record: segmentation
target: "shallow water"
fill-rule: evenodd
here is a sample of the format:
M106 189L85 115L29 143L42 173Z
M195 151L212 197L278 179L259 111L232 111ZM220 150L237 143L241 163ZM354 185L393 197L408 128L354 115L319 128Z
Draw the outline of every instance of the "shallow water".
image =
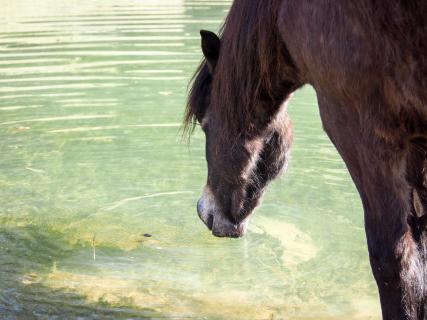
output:
M196 216L195 205L205 180L204 136L197 130L188 145L179 133L188 82L200 59L198 29L203 28L217 30L229 7L231 1L182 0L58 1L0 0L2 11L0 18L0 227L0 318L12 319L51 318L155 318L240 319L378 319L380 314L376 288L369 268L360 202L344 165L321 128L314 92L308 87L298 91L289 109L295 125L293 157L288 174L273 183L251 222L249 233L244 239L218 239L211 236Z

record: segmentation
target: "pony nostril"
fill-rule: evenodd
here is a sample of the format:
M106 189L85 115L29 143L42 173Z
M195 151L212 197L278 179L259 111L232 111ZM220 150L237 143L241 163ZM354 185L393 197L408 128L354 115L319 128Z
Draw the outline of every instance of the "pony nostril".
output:
M214 218L215 217L211 214L209 214L208 217L206 224L209 230L212 230Z

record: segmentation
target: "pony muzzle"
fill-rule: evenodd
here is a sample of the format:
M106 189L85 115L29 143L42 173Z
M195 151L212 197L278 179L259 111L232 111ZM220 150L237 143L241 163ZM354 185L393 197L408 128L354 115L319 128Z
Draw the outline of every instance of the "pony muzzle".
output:
M221 212L220 212L215 204L211 193L206 194L204 191L204 195L198 200L197 204L197 208L198 216L212 233L214 236L221 237L225 237L236 238L241 237L245 234L247 229L248 219L246 219L238 223L234 223Z

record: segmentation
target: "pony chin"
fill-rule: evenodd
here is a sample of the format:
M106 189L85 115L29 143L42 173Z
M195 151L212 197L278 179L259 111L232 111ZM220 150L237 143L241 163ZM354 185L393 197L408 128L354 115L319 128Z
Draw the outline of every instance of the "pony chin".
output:
M246 234L249 218L249 216L243 220L237 223L233 222L221 211L216 203L215 198L209 186L205 186L202 196L197 203L197 211L200 218L212 233L214 236L221 237L227 237L236 238L244 236Z

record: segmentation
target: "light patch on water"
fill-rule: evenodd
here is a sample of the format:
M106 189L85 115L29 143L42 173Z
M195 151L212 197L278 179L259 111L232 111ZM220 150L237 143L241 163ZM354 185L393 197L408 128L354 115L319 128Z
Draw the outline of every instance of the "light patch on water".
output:
M294 267L303 262L305 262L315 258L319 250L310 236L291 224L275 219L264 217L257 217L254 224L257 228L262 230L267 234L279 240L283 248L282 264L287 267ZM252 226L252 230L257 231Z
M2 54L3 58L31 57L39 57L55 56L59 55L64 56L87 56L106 57L104 56L113 57L139 56L156 56L154 57L163 56L195 56L195 54L193 53L174 52L168 51L112 51L105 50L101 51L90 50L92 51L74 51L70 52L66 51L62 52L33 52Z
M176 69L158 70L154 70L145 69L141 70L132 70L126 71L126 73L130 73L145 74L162 74L179 73L185 73L183 72L185 71Z
M378 320L380 319L376 316L373 315L377 315L381 314L381 311L378 302L378 297L370 298L357 296L359 297L354 297L352 301L351 300L353 311L354 309L354 319Z
M115 116L114 114L98 115L86 115L78 114L76 115L65 116L55 117L38 118L32 119L27 119L12 121L4 122L0 123L0 125L6 125L22 123L33 122L50 122L55 121L76 120L95 119L110 118L114 118Z
M172 95L172 92L168 91L162 91L158 92L159 94L164 96L168 96Z
M179 127L183 125L180 123L164 123L162 124L145 124L129 125L132 127Z
M57 97L79 96L83 96L84 94L85 93L73 92L51 93L42 93L36 92L38 93L21 94L13 95L6 95L2 96L2 100L5 99L10 99L27 98L35 96L40 97L48 97L52 98Z
M176 77L171 76L169 77L141 77L140 80L153 81L176 81L181 80L183 81L187 79L187 77L186 76L180 77L176 76Z
M12 106L0 107L0 111L13 111L23 109L28 109L44 107L41 105L29 105L27 106Z
M81 274L77 274L63 271L54 270L45 277L33 273L24 276L23 284L31 284L36 282L41 283L53 289L63 289L84 295L88 301L97 303L104 302L114 305L123 305L124 300L131 301L132 305L137 306L153 308L157 307L165 302L162 298L156 295L146 294L138 291L138 284L131 280L101 276L97 276Z
M77 103L68 103L64 105L60 106L63 108L84 108L88 109L98 107L103 107L101 108L110 107L115 107L118 105L115 103L81 103L75 102Z
M25 169L26 169L33 172L38 173L45 173L45 171L40 169L36 169L31 167L25 167Z
M81 81L79 82L87 81L91 81L95 82L99 81L118 80L142 80L147 77L127 76L125 77L113 75L111 76L95 76L97 77L89 76L66 76L68 77L50 76L48 77L46 76L38 78L36 77L30 77L23 79L14 79L12 78L0 79L0 83L23 83L27 82L31 83L38 82L62 82Z
M0 88L0 93L3 92L7 93L12 92L34 91L51 90L56 89L56 90L79 89L112 88L121 86L124 84L114 83L110 84L106 83L102 84L92 83L71 83L69 84L54 85L36 86L24 86L6 87Z
M153 310L167 317L174 318L179 314L179 318L194 318L205 317L219 319L274 319L274 309L265 301L253 299L246 292L234 290L223 291L197 292L176 295L175 289L160 286L154 289L148 287L144 289L144 282L102 275L92 275L73 273L65 271L54 270L46 276L42 276L32 273L24 276L23 284L28 285L38 283L55 290L63 290L84 296L88 302L97 303L107 303L114 307L122 307L126 306L139 309L148 309Z
M148 198L160 197L167 196L185 194L191 194L194 192L190 191L177 191L173 192L165 192L149 194L141 196L135 197L131 197L123 199L101 209L105 210L110 211L128 203L128 202L135 201Z
M94 131L107 130L118 129L135 127L136 128L170 128L179 127L183 124L177 123L159 123L155 124L139 124L135 125L117 126L107 126L85 127L80 127L64 129L58 129L46 131L49 133L60 133L83 132L87 132Z
M17 126L13 128L9 131L15 134L16 133L26 131L31 129L31 127L25 126Z
M51 271L45 275L33 272L25 274L22 278L22 284L28 286L40 284L51 289L64 291L84 296L89 303L105 303L113 307L129 307L143 310L149 309L169 318L185 318L232 319L238 320L249 319L284 319L307 320L343 320L343 315L332 314L325 316L329 305L319 300L309 300L303 301L295 297L275 297L271 299L257 295L256 290L216 289L187 290L181 291L171 287L167 283L161 282L154 285L141 278L115 276L103 274L94 274L77 273L59 270L55 262ZM372 314L378 314L378 307L373 300L355 297L352 306L353 310L345 316L345 320L375 320L380 319ZM299 306L304 305L313 311L299 314Z
M24 66L4 68L0 68L0 73L10 76L13 75L36 74L42 73L45 74L52 74L70 72L83 72L95 69L101 70L101 68L110 67L122 67L128 65L134 66L135 65L147 65L166 66L172 63L178 64L186 63L184 64L192 63L196 64L200 61L197 59L179 59L177 58L172 60L168 59L160 59L138 60L131 61L131 60L120 59L120 61L113 60L115 61L79 62L79 59L70 64L56 65L30 66ZM13 63L21 60L8 60L9 64ZM57 95L67 95L67 93L61 93Z
M33 273L24 274L26 275L22 276L22 281L21 279L22 284L27 285L36 284L34 283L39 283L42 281L42 277L39 274L35 273L31 272Z
M58 62L62 62L66 61L66 59L52 58L33 58L31 59L26 59L12 60L0 61L0 66L4 65L9 66L13 63L15 65L23 64L23 65L27 66L28 64L35 63L44 63L44 64L53 62L57 63ZM3 47L2 50L4 50Z
M81 138L71 139L71 141L98 141L107 142L111 142L117 137L113 136L99 136L95 137L85 137Z
M51 133L62 133L81 132L87 132L94 131L105 130L118 129L122 127L120 126L97 126L95 127L79 127L63 129L50 130L46 132Z

